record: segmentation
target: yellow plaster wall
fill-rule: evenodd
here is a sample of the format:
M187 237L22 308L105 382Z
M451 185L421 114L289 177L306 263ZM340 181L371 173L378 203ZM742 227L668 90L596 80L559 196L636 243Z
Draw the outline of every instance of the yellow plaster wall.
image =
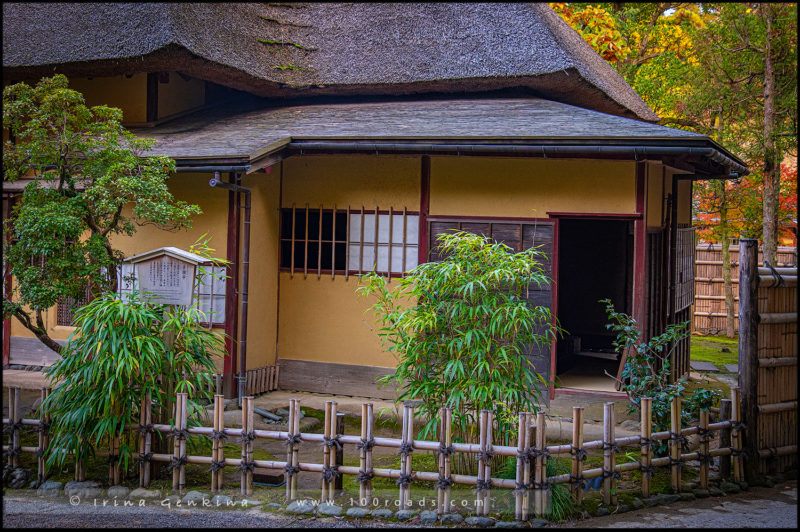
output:
M205 100L205 81L194 78L189 78L189 81L185 80L176 72L169 72L169 83L158 83L158 120L167 117L204 105Z
M692 224L691 215L692 185L692 181L684 179L678 181L678 186L677 193L678 197L677 208L677 222L683 224Z
M70 78L70 87L82 93L88 106L105 105L122 109L123 113L123 122L146 122L146 115L147 73L138 73L128 78L123 75L108 77L96 77L91 79L83 78Z
M382 210L391 206L397 209L405 206L409 210L415 211L419 209L420 195L420 175L421 167L420 156L319 155L291 157L283 161L284 176L282 206L291 207L293 203L300 208L308 203L310 207L318 207L321 203L326 208L332 208L334 204L343 209L349 205L354 208L374 209L377 204Z
M664 186L664 168L661 164L648 163L647 170L647 183L646 187L647 193L647 203L646 207L647 219L647 227L661 227L663 218L664 196L665 191Z
M242 185L251 188L251 215L250 264L248 290L248 317L247 366L251 369L275 363L277 338L278 262L278 246L280 165L274 165L269 174L259 173L244 176Z
M334 363L393 367L397 362L395 357L382 348L372 314L366 311L374 301L370 299L365 299L355 293L358 283L357 277L351 276L346 281L344 275L338 275L333 279L327 274L318 279L316 274L310 274L304 279L302 273L295 273L292 279L287 271L280 274L281 283L280 296L279 354L281 359L296 359Z
M635 163L624 161L593 161L561 159L488 158L472 157L431 157L430 215L441 215L532 217L547 218L547 212L582 212L635 213Z

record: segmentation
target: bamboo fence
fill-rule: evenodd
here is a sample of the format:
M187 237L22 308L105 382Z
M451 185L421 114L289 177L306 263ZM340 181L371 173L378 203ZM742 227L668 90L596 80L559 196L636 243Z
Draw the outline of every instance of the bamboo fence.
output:
M245 395L256 395L267 392L277 390L280 368L278 365L268 365L260 367L246 370L245 377ZM222 380L223 376L221 374L209 373L208 391L213 394L218 394L222 393Z
M223 468L234 468L241 472L240 488L243 495L252 495L254 468L279 469L285 473L287 502L297 498L297 473L310 472L321 475L321 501L333 500L334 480L343 475L354 475L359 485L359 503L366 507L372 499L372 478L396 479L400 506L410 506L412 485L418 481L435 483L437 493L437 510L440 516L449 510L452 485L475 486L477 493L476 514L489 514L492 490L513 490L516 520L527 520L531 514L547 514L550 486L557 484L568 484L576 500L580 502L586 481L599 477L603 478L602 497L604 504L614 503L617 482L623 472L642 471L641 490L644 497L650 496L650 480L656 467L670 467L672 488L675 493L681 491L681 468L690 461L700 462L699 486L708 488L710 464L718 457L722 476L726 479L733 464L733 480L743 480L743 427L740 421L739 391L737 387L730 399L722 400L720 421L710 424L708 412L702 412L698 425L680 428L680 397L672 402L672 426L668 431L652 432L651 399L642 399L641 435L619 438L614 437L613 403L605 404L603 440L583 442L583 407L573 407L574 430L571 443L547 446L545 413L519 413L517 445L493 445L493 412L484 410L479 413L479 443L452 443L452 410L447 408L441 409L439 441L415 440L414 435L414 403L408 402L403 406L401 438L375 437L372 403L363 403L360 435L344 435L336 416L336 401L326 401L323 434L299 433L300 400L290 399L287 431L253 429L253 401L251 397L243 397L242 428L225 428L223 422L223 395L214 396L213 427L188 427L187 422L188 406L186 393L177 393L176 425L152 424L151 402L144 400L141 404L141 423L129 429L138 432L139 486L149 486L151 462L169 463L173 476L173 490L185 491L185 469L187 464L210 465L211 492L218 492L223 486ZM18 388L10 388L10 418L3 419L9 433L9 445L3 446L10 465L17 466L20 452L34 453L41 457L46 449L47 419L20 419L18 415ZM284 441L288 448L285 461L253 459L253 441L260 440ZM449 464L455 452L477 455L479 465L476 476L453 474ZM374 447L397 449L401 457L400 470L372 467ZM516 460L516 475L514 479L492 477L492 456L505 456ZM186 439L191 434L212 439L211 456L186 455ZM412 456L417 450L438 453L438 471L415 471ZM571 473L547 477L546 464L549 457L571 457ZM322 444L322 463L299 462L298 452L301 444ZM345 445L355 445L359 453L359 466L342 466L335 450ZM153 437L156 433L174 440L173 454L152 453ZM222 440L237 436L242 449L240 458L225 458L222 451ZM19 434L27 426L40 431L39 447L21 447ZM587 469L584 464L589 452L602 452L604 466ZM640 448L641 460L624 462L618 460L624 448ZM682 445L692 433L700 436L699 450L682 453ZM667 440L670 456L654 457L652 445ZM110 483L118 482L120 464L110 454ZM709 449L715 431L721 432L717 449ZM41 458L38 465L38 476L42 481L47 477Z
M717 334L726 330L726 319L725 300L722 265L722 249L720 244L700 244L696 247L695 264L694 295L693 330L706 334ZM734 297L734 313L735 329L738 330L738 280L739 250L738 246L730 245L732 290ZM777 268L797 267L797 248L791 247L778 247L777 254L777 264L771 265ZM758 264L763 266L762 255L759 251Z
M758 267L756 241L743 239L740 243L742 259L739 266L740 294L739 384L743 394L743 420L752 431L748 438L747 451L760 459L748 462L748 477L755 479L761 475L789 470L797 467L797 431L798 391L797 387L798 321L797 268L779 268L773 269Z

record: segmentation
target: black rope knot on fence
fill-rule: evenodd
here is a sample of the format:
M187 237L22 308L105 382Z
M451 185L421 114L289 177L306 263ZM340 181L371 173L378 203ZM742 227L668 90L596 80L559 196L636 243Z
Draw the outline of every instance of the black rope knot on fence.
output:
M585 487L586 483L584 477L581 475L570 475L570 484L575 488L582 489Z
M171 436L176 439L179 440L185 440L189 437L189 433L188 429L178 429L174 427L173 427L171 431Z
M40 458L44 456L46 451L45 449L40 447L34 452L34 456L38 458Z
M217 472L223 469L225 465L225 461L224 460L220 461L216 461L212 460L210 467L207 471L213 472Z
M648 466L641 466L641 471L643 475L647 475L648 478L652 478L654 476L655 472L655 467L651 465L646 465Z
M142 425L137 428L137 432L144 435L155 432L153 424L145 424L147 425Z
M602 479L611 478L618 480L622 478L619 472L615 470L614 471L610 471L603 469L602 474Z
M4 432L8 433L16 431L20 431L24 428L24 424L20 421L15 422L15 423L7 425L3 430Z
M287 476L291 478L291 477L300 472L300 468L298 466L294 466L290 465L287 464L284 468L284 472L288 475Z
M714 431L709 429L707 429L700 427L698 430L698 434L702 442L707 442L714 438Z
M680 433L670 432L669 440L671 441L678 442L683 445L688 444L688 440L687 437Z
M289 434L287 437L286 441L284 443L288 446L301 443L303 441L300 433L296 434Z
M136 462L142 464L148 464L152 459L153 454L151 451L151 453L147 453L139 454L141 455L137 458Z
M5 455L9 457L14 457L19 456L22 452L20 448L15 448L11 449L8 449L10 450L4 452Z
M545 481L540 482L536 482L536 481L531 482L531 486L533 489L537 489L544 490L550 489L550 483L545 480Z
M537 459L535 458L543 457L546 459L550 457L550 455L549 451L545 448L546 449L540 449L532 448L529 450L529 454L530 458Z
M240 438L238 440L239 443L246 444L256 439L256 436L254 432L244 432L244 430L241 434Z
M454 483L451 478L439 476L437 480L437 487L440 489L447 489L453 485Z
M372 480L374 476L374 474L370 471L359 471L359 472L356 477L357 482L362 483L360 484L365 484Z
M334 446L338 449L342 448L338 435L334 437L324 437L321 445L328 448L333 448Z
M747 426L743 423L741 422L737 422L739 423L732 423L731 426L732 430L739 431L741 431L746 430Z
M228 439L228 434L226 434L224 430L220 431L212 431L212 435L209 438L217 442Z
M50 426L50 422L40 421L32 430L38 433L46 433Z
M611 450L613 454L614 453L618 453L619 451L619 446L615 443L617 442L602 442L602 450Z
M584 449L573 446L571 446L571 448L569 452L570 455L574 456L579 460L585 460L587 457L587 453Z
M487 491L491 489L491 482L490 480L478 479L476 485L476 489L480 492Z
M714 457L709 454L698 452L698 456L697 460L702 464L712 464L714 461Z
M747 457L749 453L745 449L741 449L737 450L736 449L732 449L731 451L731 455L735 457L744 456L742 457Z
M684 465L684 461L680 459L676 459L670 455L669 460L669 466L675 466L679 469L682 469Z
M527 451L518 451L516 455L518 459L522 460L526 463L530 462L531 457L529 452Z
M332 466L330 467L323 467L322 474L323 479L327 482L330 482L337 478L341 476L340 472L338 470L338 466Z
M515 485L514 493L516 494L520 494L524 495L525 494L529 491L529 487L527 484L520 482L516 482Z
M494 455L494 451L493 449L490 445L487 449L477 452L478 460L486 461L490 460Z
M395 481L396 485L404 487L408 487L412 482L414 480L411 474L401 474L397 480Z
M778 456L777 449L774 447L768 447L770 448L766 448L766 450L769 454L768 458L773 459L771 458L775 458Z
M171 472L175 469L185 465L188 463L187 456L182 456L178 458L172 457L168 466L167 465L167 470Z
M241 462L238 467L239 470L243 472L254 472L255 468L255 462L253 461L248 462L246 461L241 461Z
M402 456L403 458L407 457L410 453L412 453L414 449L412 444L408 442L401 442L398 454Z
M360 439L360 443L356 444L356 449L359 450L370 450L375 446L375 442L374 438L368 440L364 439Z
M444 446L440 444L437 453L444 456L448 456L452 455L455 451L453 446L452 445L448 446Z
M657 446L659 442L658 440L641 436L640 436L639 440L642 447L652 448L653 446Z

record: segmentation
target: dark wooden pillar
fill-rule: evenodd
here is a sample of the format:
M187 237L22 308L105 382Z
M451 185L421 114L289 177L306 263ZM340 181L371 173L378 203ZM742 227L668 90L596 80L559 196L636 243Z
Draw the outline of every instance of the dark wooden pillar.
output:
M645 304L646 244L646 162L636 162L636 211L637 217L634 223L634 253L633 268L634 272L633 285L632 313L643 339L647 331L647 320Z
M236 387L233 379L237 369L236 363L238 350L237 340L239 309L238 291L240 236L240 193L229 190L227 238L226 260L229 262L226 283L225 334L225 352L223 364L223 392L226 398L233 398L236 394ZM235 173L230 173L229 182L233 184L238 184Z
M430 157L424 154L421 158L421 178L420 201L419 223L418 256L418 263L421 264L428 261L428 243L429 239L428 220L430 197Z
M746 426L744 448L746 452L745 459L745 479L750 483L754 483L758 478L759 461L758 448L758 405L758 302L757 298L758 276L758 241L754 239L740 239L739 268L739 342L738 360L739 372L738 379L742 400L742 423Z

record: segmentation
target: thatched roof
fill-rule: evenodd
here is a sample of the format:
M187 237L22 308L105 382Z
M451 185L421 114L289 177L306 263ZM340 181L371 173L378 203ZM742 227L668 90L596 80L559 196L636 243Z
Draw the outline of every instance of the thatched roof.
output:
M16 79L31 79L54 72L98 76L147 71L175 70L260 96L288 98L326 94L346 95L413 94L436 92L472 93L505 88L524 88L542 97L608 113L653 121L658 118L618 74L545 4L365 4L263 4L178 3L174 4L3 4L3 75Z
M682 142L686 145L704 145L711 140L703 135L585 109L553 101L535 98L497 99L483 99L402 101L258 108L247 108L238 103L198 112L155 127L134 130L138 135L157 139L157 144L151 153L167 155L179 159L251 159L279 149L291 141L314 140L407 140L439 142L511 142L523 144L527 141L542 140L573 143L587 141L622 145L629 141L640 144L644 141Z

